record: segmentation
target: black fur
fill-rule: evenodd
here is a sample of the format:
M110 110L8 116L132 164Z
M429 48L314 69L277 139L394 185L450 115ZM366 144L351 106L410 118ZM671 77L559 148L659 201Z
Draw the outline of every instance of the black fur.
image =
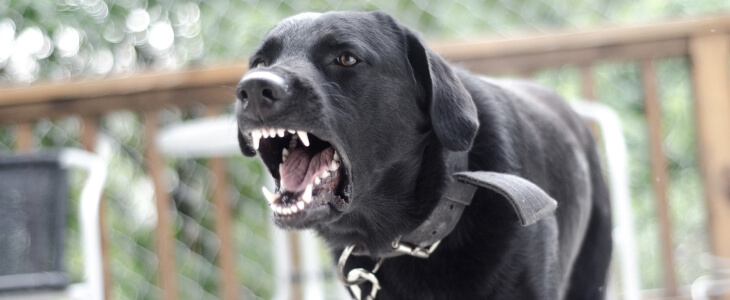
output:
M426 219L436 204L447 179L454 170L446 161L458 151L468 151L468 169L514 174L530 180L559 202L555 214L527 227L521 227L510 205L495 193L480 188L455 229L428 260L405 256L386 259L377 275L383 287L376 299L598 299L604 298L607 268L611 254L610 215L607 192L592 137L588 129L559 96L544 88L528 82L485 79L452 67L422 43L416 35L384 13L337 12L285 20L270 31L262 45L251 57L252 68L261 61L264 68L285 78L294 95L290 98L269 103L239 102L237 111L241 132L267 125L308 130L338 146L349 175L349 202L345 208L329 210L325 217L282 226L293 228L314 228L338 254L344 246L356 244L374 253L390 248L391 241L415 228ZM351 53L360 63L350 67L339 66L335 60L341 53ZM349 261L348 267L372 267L373 258L356 256ZM247 134L238 134L243 154L255 155ZM272 174L278 174L274 166L268 166Z

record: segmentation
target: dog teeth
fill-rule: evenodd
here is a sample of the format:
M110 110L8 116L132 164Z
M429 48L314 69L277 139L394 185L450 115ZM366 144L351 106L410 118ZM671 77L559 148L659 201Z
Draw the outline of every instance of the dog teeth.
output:
M307 134L307 132L303 131L297 131L297 135L298 135L300 140L301 140L305 147L307 147L310 145L309 140Z
M298 211L298 210L297 206L292 205L290 208L292 213L297 213Z
M338 169L340 165L337 161L333 160L330 165L329 169L331 170L329 171L334 171Z
M257 148L258 150L259 146L260 139L262 135L261 131L257 129L255 129L251 131L253 146L256 150Z
M308 204L311 203L312 199L312 191L313 187L312 184L308 184L304 192L301 197L301 198L304 202Z
M296 204L299 209L299 210L303 210L305 205L304 202L300 201L299 200Z
M282 148L282 162L286 161L287 157L288 159L289 153L288 149L284 148L283 150Z
M329 171L325 170L321 175L321 178L327 178L332 174Z
M292 133L292 139L289 146L292 148L296 147L296 142L299 138L307 148L310 144L307 131L295 131L297 130L278 128L279 129L271 128L261 128L259 129L255 129L251 131L251 135L253 139L254 146L257 150L261 137L265 138L284 137L286 132ZM335 152L335 159L339 160L339 155Z
M340 157L337 151L334 151L333 159L334 161L338 161L338 162L340 161Z
M319 177L315 177L314 182L315 185L319 185L321 183L321 179Z
M262 186L262 191L264 196L267 200L268 202L272 204L279 199L280 199L281 195L279 194L275 194L270 191L264 186Z

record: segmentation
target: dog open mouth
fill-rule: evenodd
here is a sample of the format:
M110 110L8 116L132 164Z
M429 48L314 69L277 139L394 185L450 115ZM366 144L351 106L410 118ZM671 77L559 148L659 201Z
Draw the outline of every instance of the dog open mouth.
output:
M275 220L282 225L292 227L306 227L326 216L333 208L341 212L349 202L348 175L341 156L341 152L331 143L303 130L299 130L276 128L258 128L250 131L253 147L257 149L264 163L277 182L277 189L273 193L265 187L261 188L274 214Z

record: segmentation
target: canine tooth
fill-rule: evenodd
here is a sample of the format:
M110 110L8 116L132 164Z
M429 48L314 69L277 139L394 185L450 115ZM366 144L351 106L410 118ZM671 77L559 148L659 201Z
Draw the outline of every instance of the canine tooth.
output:
M339 155L337 151L335 151L333 156L333 160L336 161L338 161L339 163L340 159Z
M277 133L276 129L272 128L270 128L269 131L269 136L273 138L274 137L276 137Z
M270 191L264 186L262 186L262 191L264 196L267 200L268 202L273 204L275 201L279 199L281 195L277 194L275 194Z
M261 133L264 138L269 138L269 133L267 129L266 128L262 128L264 129L261 129Z
M297 132L295 130L289 129L287 131L292 134L295 134Z
M251 131L253 146L256 149L258 149L261 136L262 135L260 130L256 129L255 129Z
M304 202L300 201L299 200L296 204L299 209L302 210L303 210L305 205Z
M298 210L297 206L292 205L290 208L292 213L297 213L298 211Z
M297 134L301 140L304 145L304 146L308 147L310 145L309 140L307 134L307 132L303 131L297 131Z
M319 185L321 183L321 179L319 177L315 177L314 182L315 185Z
M321 178L327 178L332 174L329 171L325 170L321 175Z
M338 169L339 167L339 163L333 160L331 163L330 167L330 171L334 171Z
M311 203L312 199L312 191L313 187L312 184L308 184L304 192L301 197L304 202L307 203Z
M282 154L284 157L288 157L289 155L289 150L285 148L283 149L282 150Z

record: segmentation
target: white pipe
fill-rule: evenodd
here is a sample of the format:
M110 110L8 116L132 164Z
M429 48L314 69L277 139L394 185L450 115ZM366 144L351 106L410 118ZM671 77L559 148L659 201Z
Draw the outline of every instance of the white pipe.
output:
M160 130L156 142L159 151L167 157L214 157L236 155L240 155L240 151L237 140L238 127L235 119L233 115L225 115L219 117L203 118L185 122L178 124L169 126Z
M730 295L730 279L717 279L713 276L702 276L694 281L691 286L691 295L692 299L697 300L705 300L714 299L710 297L726 295Z
M273 218L269 216L269 225L270 235L272 242L273 253L274 275L276 281L274 294L272 299L277 300L287 300L291 299L292 289L292 282L291 277L293 273L292 267L291 246L289 239L289 232L279 228L273 224ZM273 182L269 176L266 185L268 188L273 189ZM270 210L266 209L266 213L271 214Z
M322 284L323 280L322 264L320 258L316 237L311 230L297 232L299 247L300 260L302 263L300 272L304 288L304 299L311 300L320 300L324 299L324 288Z
M104 295L103 270L99 216L100 201L107 173L107 165L101 158L94 154L83 150L69 148L62 151L60 157L60 164L65 167L79 167L89 172L86 179L79 204L81 238L84 261L84 283L70 287L72 298L99 300L103 299ZM75 295L84 291L84 295Z
M626 146L619 119L613 110L606 106L595 102L578 101L572 104L573 109L581 116L596 123L600 128L604 141L608 172L611 200L615 225L613 234L614 242L618 249L621 268L621 278L624 299L631 300L640 300L640 280L636 252L636 242L630 196Z

